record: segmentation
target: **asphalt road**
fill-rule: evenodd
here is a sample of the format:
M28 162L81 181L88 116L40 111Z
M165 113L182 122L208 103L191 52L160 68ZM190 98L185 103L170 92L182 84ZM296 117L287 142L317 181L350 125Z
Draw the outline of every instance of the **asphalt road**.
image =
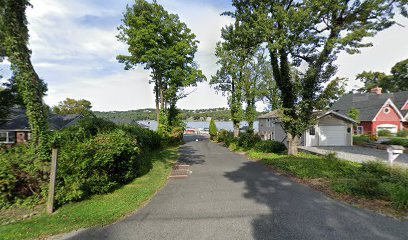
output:
M205 139L194 141L196 137L186 137L187 143L181 147L182 161L191 165L192 175L185 179L178 179L170 180L166 187L155 196L150 203L133 215L112 225L101 228L93 228L73 234L69 239L138 239L142 240L149 239L269 239L339 239L343 240L352 239L408 239L408 221L403 222L368 211L356 208L327 198L320 193L307 187L293 182L286 178L275 174L260 164L248 160L243 156L230 152L225 148L211 143Z

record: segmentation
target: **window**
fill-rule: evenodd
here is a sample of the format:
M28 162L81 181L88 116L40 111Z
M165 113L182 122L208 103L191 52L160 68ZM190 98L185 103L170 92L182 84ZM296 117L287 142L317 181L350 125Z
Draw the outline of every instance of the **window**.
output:
M351 128L347 128L347 133L350 133L351 132Z
M385 107L383 111L384 111L385 114L388 114L390 112L390 108L389 107Z
M15 141L15 137L13 132L0 132L0 143L14 143Z
M359 134L359 135L364 133L364 129L363 126L357 126L357 134Z
M315 127L311 127L309 130L309 135L313 135L314 137L315 133Z

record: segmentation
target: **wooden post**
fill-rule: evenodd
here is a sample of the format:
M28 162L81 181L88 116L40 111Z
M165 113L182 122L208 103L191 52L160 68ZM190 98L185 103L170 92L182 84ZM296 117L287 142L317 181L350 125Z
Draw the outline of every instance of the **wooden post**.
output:
M55 189L56 183L57 165L58 153L58 149L52 149L52 158L50 174L50 182L48 195L47 208L47 213L49 214L53 213L54 209L54 205Z

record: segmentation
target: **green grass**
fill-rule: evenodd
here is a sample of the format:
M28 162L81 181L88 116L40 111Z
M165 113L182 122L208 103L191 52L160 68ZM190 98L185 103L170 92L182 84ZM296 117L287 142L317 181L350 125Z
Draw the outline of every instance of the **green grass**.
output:
M385 200L391 203L392 208L408 213L408 170L396 167L391 167L382 163L375 162L363 163L362 164L338 159L332 153L324 157L301 153L296 156L292 156L269 153L260 153L252 150L247 153L250 158L259 160L263 163L291 175L301 179L324 179L329 183L331 190L336 192L369 199Z
M360 142L364 143L369 142L369 136L365 135L354 135L353 138L353 142Z
M50 216L44 213L31 219L22 221L7 225L0 226L0 238L5 240L10 239L29 239L43 237L67 232L81 228L85 228L93 226L100 226L110 224L140 208L147 201L153 197L156 192L164 186L175 162L178 157L178 147L173 147L164 150L152 153L152 168L147 174L120 188L111 193L102 195L97 195L83 201L66 205L57 210L57 212Z

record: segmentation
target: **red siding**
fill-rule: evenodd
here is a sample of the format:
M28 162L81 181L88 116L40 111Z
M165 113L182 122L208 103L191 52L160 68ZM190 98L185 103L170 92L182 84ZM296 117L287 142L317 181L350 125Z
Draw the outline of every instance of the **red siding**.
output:
M408 100L402 108L402 110L408 110Z
M384 106L380 111L375 120L376 121L383 121L381 122L388 121L395 121L399 122L401 121L400 117L394 108L392 107L388 104L389 105ZM390 111L387 113L384 112L384 108L385 110L387 107Z
M372 129L372 122L366 121L361 121L359 125L359 126L363 126L363 134L371 134L373 130Z

